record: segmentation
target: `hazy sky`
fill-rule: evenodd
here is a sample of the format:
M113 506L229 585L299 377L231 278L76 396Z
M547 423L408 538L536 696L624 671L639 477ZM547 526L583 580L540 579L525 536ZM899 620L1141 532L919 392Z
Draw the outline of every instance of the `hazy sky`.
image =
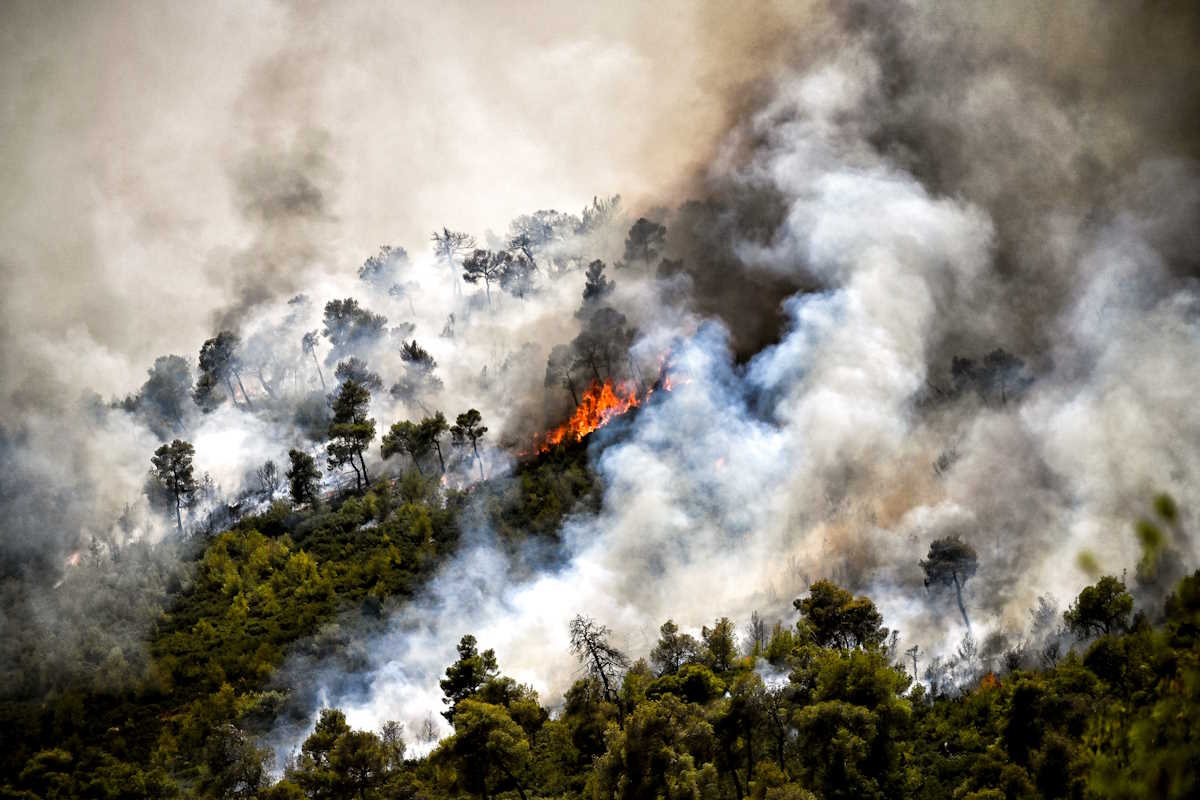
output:
M549 206L577 212L594 194L621 193L629 203L655 202L682 186L710 156L731 100L737 101L786 29L802 17L793 7L786 24L764 5L734 14L717 13L722 4L430 3L120 3L61 5L6 3L0 34L0 185L4 320L2 367L7 397L41 402L48 358L63 380L83 381L105 396L130 390L156 354L191 351L211 331L213 316L251 276L260 275L282 293L297 289L306 270L350 271L383 242L422 250L434 225L502 230L511 216ZM313 201L305 209L277 209L299 196Z

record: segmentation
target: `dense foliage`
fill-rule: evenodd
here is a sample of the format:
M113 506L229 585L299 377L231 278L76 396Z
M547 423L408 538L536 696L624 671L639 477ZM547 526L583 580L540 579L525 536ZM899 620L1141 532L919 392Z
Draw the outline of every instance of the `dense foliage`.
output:
M28 690L10 684L0 705L0 795L32 798L202 796L252 796L270 782L265 751L254 741L285 707L287 686L278 686L279 670L292 646L311 639L326 623L376 618L417 591L458 544L460 520L476 505L516 529L553 533L580 493L554 478L560 467L570 486L592 486L584 448L575 445L519 467L514 474L464 491L446 489L437 478L413 470L357 493L296 505L278 500L213 537L197 535L185 543L184 565L168 581L169 596L146 645L112 653L83 680L79 675L53 683L49 695L37 691L46 681L31 681ZM296 452L289 477L311 485L313 464ZM83 582L93 570L100 574L103 558L95 555L71 580Z
M1190 797L1197 793L1196 739L1200 721L1200 571L1185 577L1165 596L1157 589L1168 565L1148 520L1136 528L1145 552L1133 594L1119 576L1102 576L1059 615L1044 601L1032 615L1037 644L977 644L969 632L951 664L934 658L916 683L918 648L902 651L872 600L819 579L793 605L800 619L770 628L756 614L741 642L730 618L720 617L693 635L667 619L656 645L637 661L621 650L604 623L579 614L569 623L569 649L582 675L555 709L545 707L534 690L507 677L488 643L464 636L441 684L452 733L424 757L408 757L403 726L389 722L378 731L354 730L338 709L325 709L299 751L279 765L260 739L287 708L291 686L282 666L297 646L337 648L337 636L321 639L322 626L376 620L414 594L457 546L460 527L483 519L518 554L533 536L552 544L568 513L592 510L599 488L587 463L587 442L566 443L519 465L514 473L456 491L422 467L445 432L477 462L474 444L487 430L473 410L449 426L442 417L394 425L384 445L407 455L412 469L368 486L363 469L358 490L326 499L316 494L313 459L293 450L288 476L293 502L276 500L217 534L192 538L141 660L128 664L118 648L85 680L63 679L46 696L10 691L0 710L0 796L32 800L75 797L417 798L579 798L625 800L795 800L803 798L997 798ZM961 586L977 570L974 550L954 537L934 541L922 565L932 588L951 589L966 623ZM158 453L164 490L179 494L165 447ZM1168 523L1177 517L1169 498L1158 498L1155 513ZM259 474L265 485L284 486L273 463Z

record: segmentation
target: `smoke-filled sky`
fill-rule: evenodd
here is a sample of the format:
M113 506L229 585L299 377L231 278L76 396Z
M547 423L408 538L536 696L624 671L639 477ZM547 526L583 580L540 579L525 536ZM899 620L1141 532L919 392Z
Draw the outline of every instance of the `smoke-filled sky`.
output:
M431 230L442 224L480 233L540 207L576 211L597 194L619 193L632 202L671 198L708 162L740 90L754 80L782 33L769 5L754 13L721 13L721 4L454 3L298 3L5 5L2 48L3 179L5 393L37 392L49 376L85 384L105 395L127 391L157 354L191 351L223 307L300 290L313 273L347 272L383 242L424 250Z
M421 719L437 701L436 677L464 632L497 649L503 668L554 699L572 677L564 622L577 611L599 617L638 655L668 615L693 629L719 615L784 617L807 581L829 575L873 596L907 639L942 653L962 632L953 610L924 591L918 561L936 536L962 535L981 555L968 595L978 629L1019 636L1038 595L1067 599L1100 568L1117 573L1137 561L1129 526L1159 490L1174 494L1190 522L1200 502L1200 293L1199 13L1191 4L830 2L795 4L407 4L401 8L351 4L6 7L3 34L3 427L7 558L76 548L136 495L155 436L134 418L79 402L88 389L106 400L136 391L156 355L193 354L221 326L279 355L316 322L323 301L355 290L394 323L408 322L437 359L449 405L477 405L494 424L488 467L501 472L513 454L501 445L563 411L542 381L549 347L578 333L579 271L488 311L450 291L427 251L429 231L442 225L503 236L512 217L546 207L576 213L596 195L622 194L621 219L573 244L611 263L620 258L626 229L642 213L666 225L665 263L616 270L612 301L636 330L629 363L655 364L667 354L683 381L594 452L606 489L599 514L570 519L556 570L512 579L508 558L481 529L413 607L398 611L388 635L368 641L367 689L340 699L320 664L294 663L360 724ZM253 462L287 449L288 424L227 406L189 424L198 457L230 492ZM405 296L368 296L354 272L383 243L407 247L414 261ZM382 372L399 368L394 352L370 351L368 361ZM55 487L51 501L12 490L41 480ZM405 409L380 397L372 409L388 423ZM318 305L287 312L286 299L303 291ZM455 338L437 338L449 311L460 314ZM1181 562L1195 562L1193 542L1173 541ZM53 527L36 531L29 520L49 512Z

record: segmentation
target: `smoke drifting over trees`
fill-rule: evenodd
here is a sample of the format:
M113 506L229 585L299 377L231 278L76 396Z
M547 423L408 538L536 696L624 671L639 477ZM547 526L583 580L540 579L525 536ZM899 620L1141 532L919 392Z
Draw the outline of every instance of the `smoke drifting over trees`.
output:
M1133 600L1160 596L1200 558L1192 538L1200 501L1200 294L1197 12L1181 6L849 2L772 4L737 13L702 4L657 11L546 9L540 34L499 11L453 4L434 15L330 3L215 12L127 7L120 27L95 9L9 8L3 76L6 129L2 280L0 554L6 609L0 633L31 645L5 655L4 674L85 659L91 674L154 673L144 641L170 598L215 574L191 574L196 548L214 571L234 558L206 548L223 529L252 516L265 540L248 549L288 574L238 578L278 593L333 580L282 536L312 532L290 517L278 466L264 493L263 463L283 464L292 503L348 526L397 526L362 580L361 609L325 608L337 631L296 623L296 647L262 656L280 685L304 685L262 740L284 755L307 737L323 701L347 711L320 721L342 748L376 746L347 736L397 719L416 732L440 706L439 680L465 721L440 758L468 764L470 734L518 742L520 725L470 698L503 668L548 703L565 702L582 663L625 718L618 680L647 653L659 678L694 663L729 672L737 626L754 619L756 649L771 641L761 620L804 618L817 646L906 653L931 688L955 681L949 664L998 663L1022 636L1037 644L1011 658L1052 662L1070 639L1029 609L1066 608L1069 629L1083 638L1126 630ZM543 485L523 471L530 444L605 383L627 388L639 407L587 441L586 479L568 471ZM464 792L512 785L530 754L515 745L462 779ZM504 517L536 485L553 534L512 537ZM106 588L102 624L79 614L81 586L103 572ZM757 720L770 719L770 701L748 684L729 689ZM402 600L387 594L390 546L406 554ZM176 54L206 81L181 85L166 67ZM49 673L19 686L29 694L57 687ZM126 88L128 74L149 74L145 97ZM235 728L221 752L248 753ZM655 722L633 714L626 737ZM1179 502L1145 510L1164 491ZM1129 536L1130 517L1152 519Z

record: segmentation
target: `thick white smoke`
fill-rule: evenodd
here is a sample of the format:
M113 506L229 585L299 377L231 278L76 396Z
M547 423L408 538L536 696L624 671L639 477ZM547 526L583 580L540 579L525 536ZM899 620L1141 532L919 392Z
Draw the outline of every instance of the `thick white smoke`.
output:
M816 275L827 289L787 300L788 331L780 342L737 366L724 327L714 322L646 323L647 338L664 341L683 333L672 363L687 380L640 411L628 435L596 451L606 493L600 514L569 519L563 533L569 557L563 567L514 582L502 549L482 530L418 600L395 614L390 634L369 642L369 692L326 699L345 708L352 725L369 728L396 717L414 729L441 706L437 681L465 632L495 650L504 673L534 685L551 704L579 673L568 651L567 623L578 612L608 624L631 655L645 655L668 616L693 631L718 616L788 618L792 602L814 578L832 576L873 597L904 643L934 654L951 652L964 630L951 601L926 594L918 561L934 537L959 533L980 552L980 570L965 591L977 637L994 630L1021 637L1040 594L1065 601L1092 576L1077 563L1085 551L1107 571L1120 572L1137 559L1129 525L1155 491L1170 491L1188 508L1196 508L1200 422L1192 387L1200 385L1195 285L1171 280L1145 231L1176 182L1142 175L1140 200L1097 226L1063 216L1053 248L1073 299L1049 319L1056 345L1021 400L992 405L965 398L945 409L923 401L948 365L930 362L948 335L1001 345L1005 331L990 310L1003 286L991 267L998 254L992 212L968 199L938 195L872 143L886 75L868 49L851 47L778 83L775 99L734 135L755 142L755 153L732 180L775 190L786 202L785 223L768 244L746 241L736 247L744 269ZM955 455L948 468L935 470L935 462L948 451Z
M965 589L976 632L1022 634L1038 595L1067 599L1100 568L1119 573L1137 558L1128 525L1155 491L1170 491L1188 514L1200 506L1200 427L1195 225L1200 195L1190 114L1195 58L1167 11L1135 29L1100 3L1055 13L1036 3L853 2L734 10L682 2L666 10L540 8L538 18L466 3L387 11L345 3L264 6L254 12L121 9L119 25L104 12L12 6L4 59L2 119L19 134L0 153L5 180L1 439L7 577L39 558L48 574L91 539L154 538L170 527L151 518L140 490L158 437L106 400L136 390L153 356L177 351L192 363L201 341L221 327L237 328L249 356L282 368L280 402L246 370L254 414L232 408L188 416L182 433L196 443L196 464L233 500L258 464L306 440L295 405L322 382L298 337L320 327L323 302L353 295L399 330L360 353L385 382L371 406L380 427L424 412L386 392L404 369L395 344L414 337L436 358L442 387L423 402L450 415L476 406L489 426L486 471L501 474L534 426L564 413L565 392L542 385L548 349L575 336L582 274L540 279L541 293L525 301L497 292L493 313L474 287L461 297L425 247L430 228L464 226L484 242L511 217L540 205L578 206L595 192L624 192L629 213L699 193L699 204L644 213L667 223L680 270L616 270L628 217L576 244L581 254L609 261L616 305L639 331L634 360L652 366L667 352L679 380L616 435L598 435L594 466L605 487L601 513L568 519L554 568L512 555L480 529L416 600L394 613L388 633L360 643L370 668L352 692L319 664L291 665L362 728L398 717L413 731L442 708L437 681L465 632L496 649L503 670L555 701L577 673L567 649L567 620L582 612L612 627L631 655L644 655L667 617L692 630L720 615L784 619L811 580L829 576L873 597L907 644L947 653L963 631L952 600L925 592L918 563L933 538L959 533L978 550L981 568ZM1001 346L1025 359L1030 386L999 400L953 391L952 357L979 358ZM355 268L384 240L412 250L397 293L358 282ZM41 596L29 617L51 631L70 622ZM303 731L279 729L274 742L286 753ZM329 385L334 373L324 341L315 355ZM127 631L140 638L154 608Z

